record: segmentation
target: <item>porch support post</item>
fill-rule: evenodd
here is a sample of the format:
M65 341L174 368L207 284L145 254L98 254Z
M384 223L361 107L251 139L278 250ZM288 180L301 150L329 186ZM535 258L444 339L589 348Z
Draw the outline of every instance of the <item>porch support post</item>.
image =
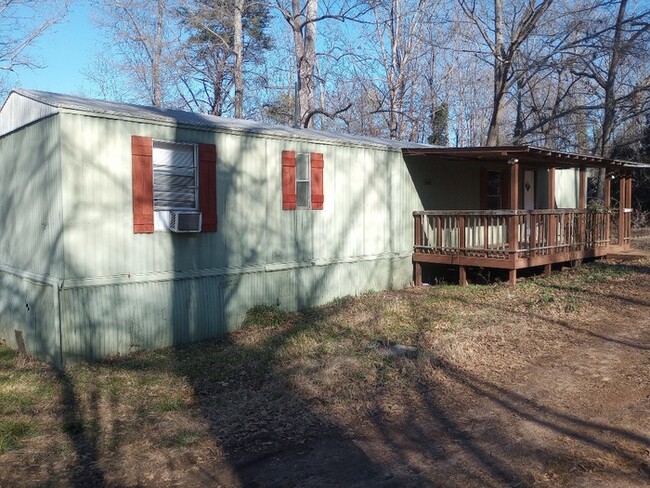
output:
M507 163L510 165L510 175L509 210L519 210L519 164L517 160L511 160ZM518 255L517 253L518 247L518 235L519 231L518 226L518 215L509 215L508 229L509 237L508 241L510 253L510 258L513 268Z
M510 191L509 198L510 196L509 208L512 210L519 210L519 162L509 163L510 167Z
M578 208L581 209L586 209L586 168L582 165L579 169ZM587 246L588 239L586 234L587 230L586 222L587 218L586 214L579 214L579 223L578 230L579 234L578 239L579 239L581 252L584 253ZM579 259L580 263L583 259Z
M555 252L554 246L556 245L556 236L557 230L556 215L548 215L548 224L547 245L549 248L549 254L554 254ZM555 167L550 167L548 170L548 178L547 193L548 209L555 209ZM552 269L552 264L546 264L544 268L544 276L550 276Z
M587 208L586 201L586 169L584 166L579 168L579 189L578 208L583 209Z
M626 208L632 210L632 173L628 170L626 181ZM626 213L626 235L625 233L627 239L626 243L626 247L630 248L632 240L631 241L632 234L631 230L632 218L632 213Z
M627 184L626 180L626 176L625 172L619 172L619 199L618 232L618 246L623 248L624 244L625 226L626 228L625 219L625 208L627 200L626 195Z
M548 170L548 209L555 209L555 168L551 166Z
M612 175L611 171L606 173L604 189L603 204L607 212L605 215L605 238L606 244L608 247L610 242L611 220L611 216L608 210L611 206L611 193Z

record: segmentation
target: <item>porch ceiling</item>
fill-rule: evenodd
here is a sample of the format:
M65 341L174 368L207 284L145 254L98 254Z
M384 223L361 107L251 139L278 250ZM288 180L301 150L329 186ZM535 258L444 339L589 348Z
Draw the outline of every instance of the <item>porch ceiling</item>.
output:
M561 166L574 167L578 166L601 167L616 169L625 168L650 168L650 164L645 164L636 162L605 158L594 156L546 149L530 146L500 146L496 147L471 147L451 148L437 147L407 148L403 149L403 154L407 156L435 156L444 160L461 161L501 161L505 163L516 158L518 163L538 165L544 167L556 167Z

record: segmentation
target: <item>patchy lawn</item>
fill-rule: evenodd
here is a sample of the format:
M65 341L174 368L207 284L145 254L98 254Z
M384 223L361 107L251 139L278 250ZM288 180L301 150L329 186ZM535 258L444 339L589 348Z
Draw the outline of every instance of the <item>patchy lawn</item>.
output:
M261 306L249 311L246 328L222 340L113 359L100 364L72 366L60 372L43 363L18 357L5 347L0 347L0 486L441 486L628 487L649 485L650 476L650 262L595 263L549 277L523 280L514 291L503 285L422 287L341 299L329 305L295 314ZM403 355L392 355L387 343L416 347Z

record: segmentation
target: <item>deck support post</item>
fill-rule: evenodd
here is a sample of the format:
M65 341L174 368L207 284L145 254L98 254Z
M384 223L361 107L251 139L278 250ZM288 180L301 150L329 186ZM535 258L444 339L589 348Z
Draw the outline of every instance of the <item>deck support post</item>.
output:
M422 286L422 264L419 262L414 262L414 282L415 286Z
M548 277L551 275L552 271L552 264L547 264L545 265L544 266L544 270L543 275L544 277Z
M509 284L511 287L515 287L516 286L517 274L517 270L515 269L510 269L509 272Z
M467 286L467 282L466 267L460 264L459 269L459 285L462 286Z

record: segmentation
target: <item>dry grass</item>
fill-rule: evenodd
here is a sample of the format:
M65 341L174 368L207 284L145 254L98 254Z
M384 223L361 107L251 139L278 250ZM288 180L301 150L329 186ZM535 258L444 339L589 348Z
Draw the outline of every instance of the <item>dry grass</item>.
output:
M332 424L353 429L357 418L372 418L378 414L397 419L423 402L416 393L421 386L436 383L442 392L446 388L439 365L443 363L459 367L471 374L490 367L495 378L510 374L543 355L550 355L559 335L569 332L563 327L598 304L598 294L607 287L633 278L638 272L636 265L596 263L544 278L523 280L515 290L503 285L426 287L344 298L326 306L292 314L268 307L256 307L249 312L244 329L222 340L113 358L100 364L72 366L61 372L37 361L26 361L0 345L0 463L0 484L63 484L80 479L89 483L144 484L187 482L186 472L192 466L221 459L225 468L238 452L263 452L277 445L301 445L331 429ZM380 353L373 345L379 340L417 347L416 357L395 357Z

